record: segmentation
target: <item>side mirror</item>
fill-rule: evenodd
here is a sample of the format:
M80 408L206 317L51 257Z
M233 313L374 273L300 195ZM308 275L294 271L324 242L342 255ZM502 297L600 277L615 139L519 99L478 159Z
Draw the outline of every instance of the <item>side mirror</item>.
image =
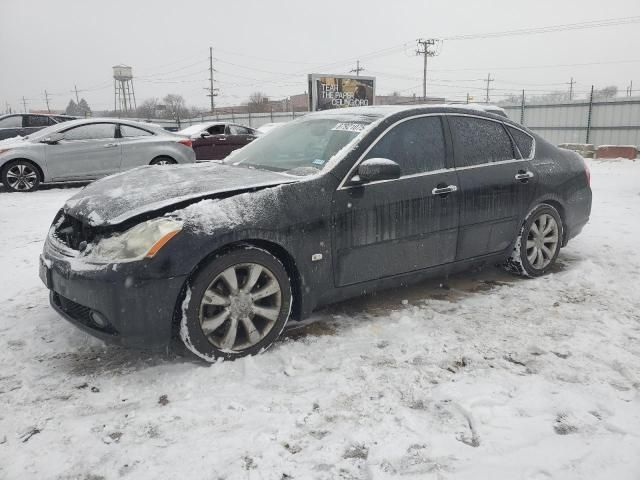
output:
M366 183L375 181L396 179L401 176L401 168L397 163L391 160L382 158L372 158L364 161L358 166L356 175L351 179L351 183L358 184Z
M57 133L53 133L50 135L41 140L41 143L45 143L51 145L57 144L59 141L64 139L64 135L61 133L55 132Z
M206 138L211 136L211 134L210 133L205 131L206 132L202 132L200 135L201 138Z

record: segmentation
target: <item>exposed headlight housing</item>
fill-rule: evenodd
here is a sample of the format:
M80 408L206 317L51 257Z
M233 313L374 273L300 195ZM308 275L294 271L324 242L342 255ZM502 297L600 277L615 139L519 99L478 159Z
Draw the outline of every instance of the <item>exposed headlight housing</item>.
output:
M93 263L121 263L137 261L147 258L151 258L172 238L181 231L184 222L171 218L162 217L146 221L137 225L122 233L101 239L94 245L86 250L86 259Z

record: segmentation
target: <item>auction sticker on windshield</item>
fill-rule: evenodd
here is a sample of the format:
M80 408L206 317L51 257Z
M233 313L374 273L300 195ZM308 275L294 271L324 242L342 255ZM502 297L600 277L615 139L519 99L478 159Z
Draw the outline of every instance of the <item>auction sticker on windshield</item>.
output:
M366 127L366 124L362 123L337 123L336 126L332 128L332 130L337 131L342 131L359 132L363 131Z

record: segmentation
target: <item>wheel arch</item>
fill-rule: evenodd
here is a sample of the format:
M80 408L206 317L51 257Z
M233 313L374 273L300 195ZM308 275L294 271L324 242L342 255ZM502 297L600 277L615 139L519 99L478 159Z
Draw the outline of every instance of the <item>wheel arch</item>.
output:
M562 230L563 236L561 244L562 247L566 246L568 239L568 231L567 226L566 213L565 208L563 204L557 200L553 199L548 199L541 202L542 204L546 204L551 206L551 207L555 208L559 215L562 222Z
M530 205L530 207L527 212L527 215L535 208L539 205L544 204L548 205L556 209L559 215L562 222L563 237L561 245L563 247L567 245L568 239L568 232L566 212L566 208L563 201L558 198L550 196L540 198Z
M191 279L201 271L207 263L216 257L236 249L251 247L258 248L266 251L278 259L283 265L291 281L292 297L291 319L297 320L301 318L303 314L302 285L302 279L300 271L294 258L286 248L279 244L270 240L255 238L231 242L224 245L211 252L200 260L187 276L176 302L173 318L173 334L175 335L180 324L181 318L182 307Z

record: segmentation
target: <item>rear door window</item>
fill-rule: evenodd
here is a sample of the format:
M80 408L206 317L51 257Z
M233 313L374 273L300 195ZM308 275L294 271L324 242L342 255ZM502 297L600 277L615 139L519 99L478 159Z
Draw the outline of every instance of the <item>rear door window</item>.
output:
M476 117L456 116L450 116L449 119L455 140L456 167L466 167L514 159L515 157L510 139L501 123Z
M533 144L533 138L529 135L521 130L511 127L507 127L516 145L522 156L522 158L526 159L531 157Z
M392 160L400 165L403 176L437 170L445 168L446 156L445 143L442 126L442 122L440 116L428 116L411 119L400 123L387 132L384 136L367 154L365 158L383 158Z
M230 131L231 135L247 135L251 133L249 129L247 128L235 125L230 125Z

